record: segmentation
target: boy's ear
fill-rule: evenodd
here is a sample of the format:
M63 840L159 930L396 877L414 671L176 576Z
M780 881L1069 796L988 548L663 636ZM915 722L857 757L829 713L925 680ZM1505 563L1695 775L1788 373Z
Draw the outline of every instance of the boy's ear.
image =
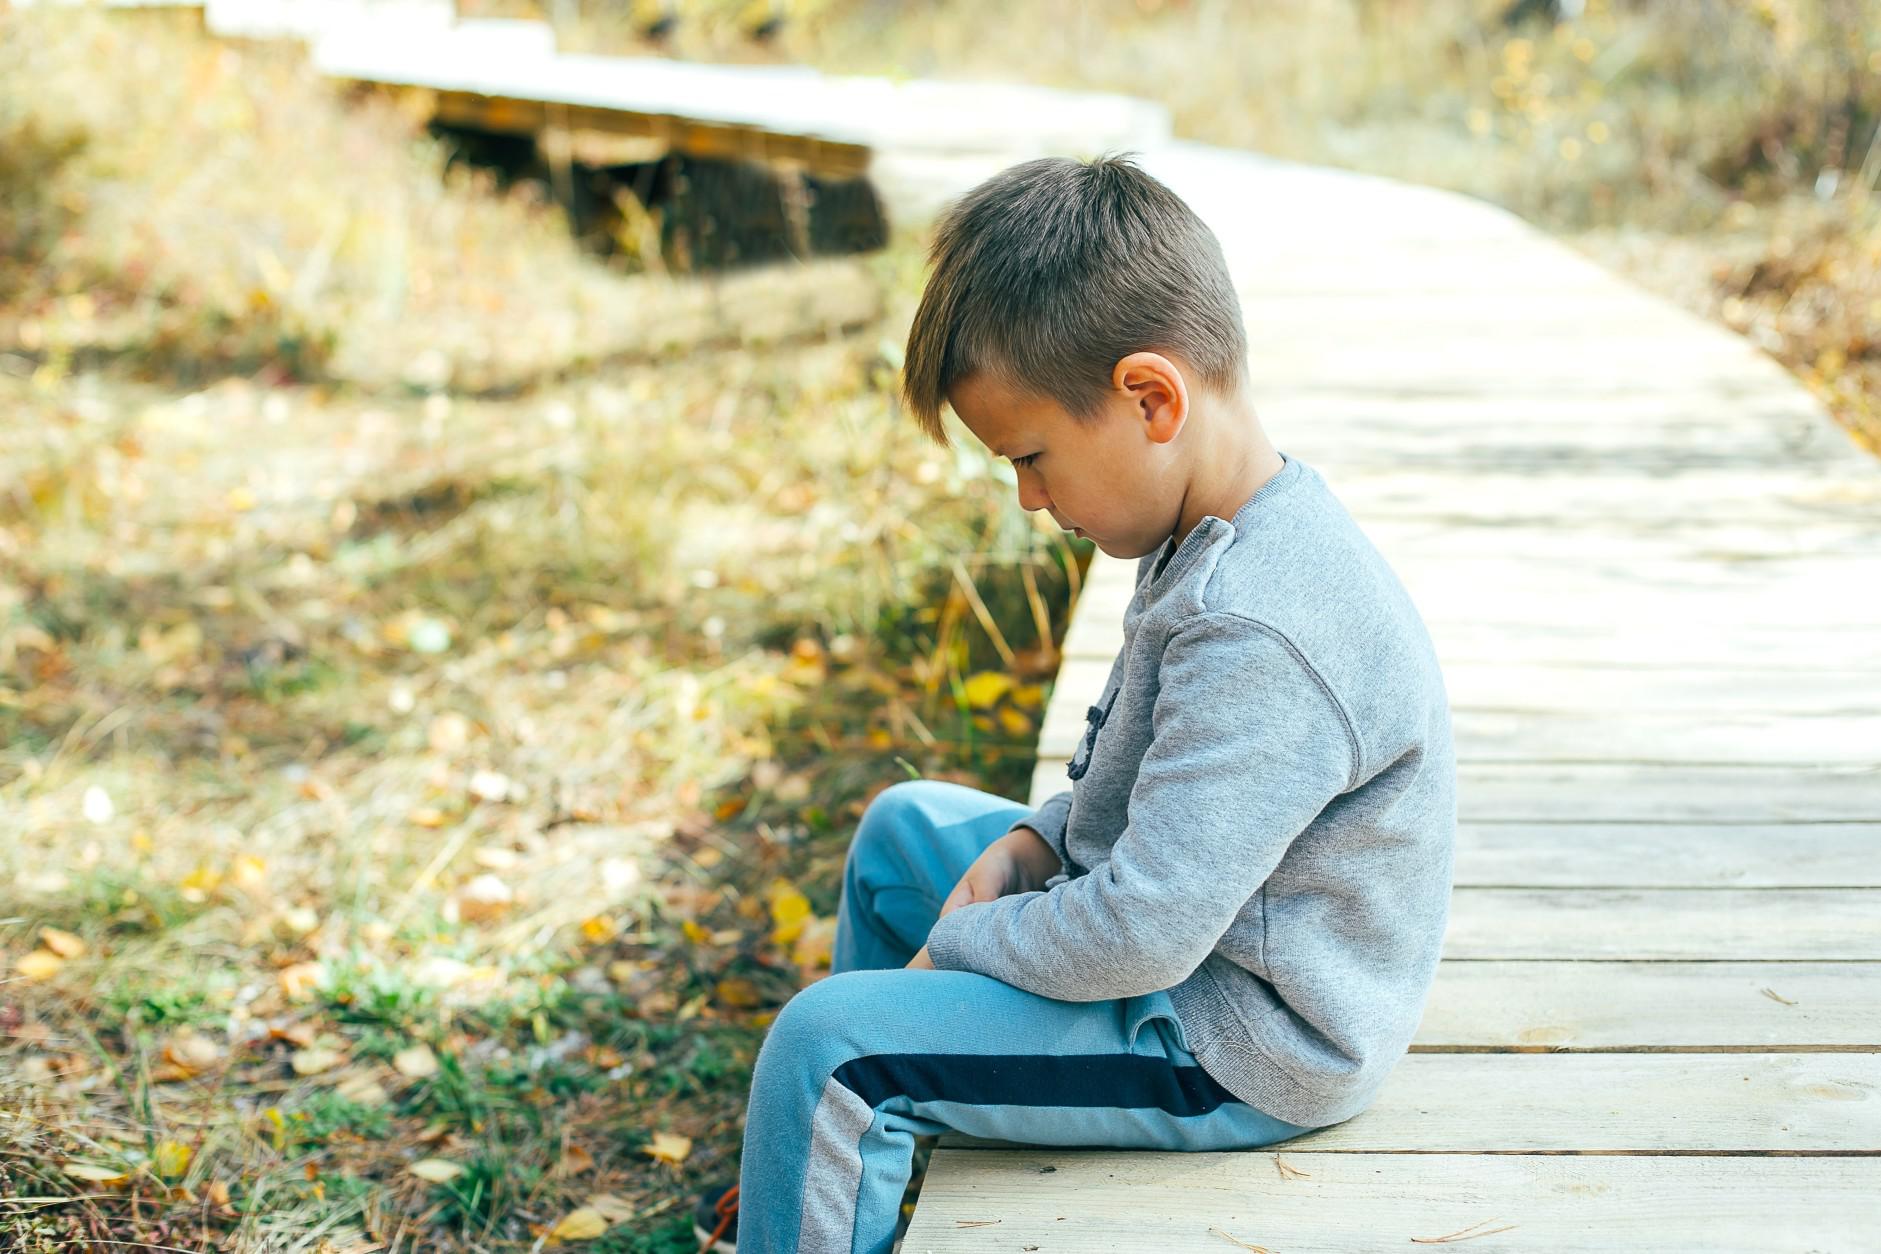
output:
M1113 385L1128 397L1150 440L1156 443L1166 443L1174 439L1186 420L1189 406L1189 396L1182 372L1175 362L1162 354L1144 351L1131 354L1119 360L1113 371Z

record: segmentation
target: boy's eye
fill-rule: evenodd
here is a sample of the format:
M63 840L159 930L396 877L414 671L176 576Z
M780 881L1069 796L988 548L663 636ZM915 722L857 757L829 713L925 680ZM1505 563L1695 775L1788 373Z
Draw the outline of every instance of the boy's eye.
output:
M1028 466L1032 464L1040 454L1033 453L1011 459L1014 466Z

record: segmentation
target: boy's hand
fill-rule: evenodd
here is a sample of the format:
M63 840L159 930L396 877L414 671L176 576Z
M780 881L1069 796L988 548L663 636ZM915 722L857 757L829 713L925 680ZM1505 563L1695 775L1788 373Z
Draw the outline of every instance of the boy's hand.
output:
M987 847L968 869L943 903L938 916L943 917L960 906L1042 888L1046 880L1061 870L1061 864L1056 854L1038 833L1029 827L1018 826Z
M910 961L906 966L906 969L927 969L932 970L936 969L929 955L927 947L924 945Z

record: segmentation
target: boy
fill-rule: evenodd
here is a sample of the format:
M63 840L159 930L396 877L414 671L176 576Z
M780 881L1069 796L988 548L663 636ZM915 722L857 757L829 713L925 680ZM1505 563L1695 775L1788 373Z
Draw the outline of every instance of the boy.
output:
M1424 624L1394 574L1314 469L1271 445L1250 405L1244 325L1218 241L1182 200L1123 156L1025 161L967 192L940 223L905 359L904 397L923 429L944 445L940 403L1016 470L1020 503L1138 566L1121 649L1068 770L1073 785L1034 810L957 784L909 780L880 792L865 813L847 859L831 976L800 991L774 1020L755 1067L739 1186L701 1199L701 1234L743 1254L881 1254L891 1248L916 1135L947 1131L1025 1143L1194 1150L1254 1148L1348 1119L1368 1105L1417 1030L1447 921L1455 822L1455 768L1446 690Z

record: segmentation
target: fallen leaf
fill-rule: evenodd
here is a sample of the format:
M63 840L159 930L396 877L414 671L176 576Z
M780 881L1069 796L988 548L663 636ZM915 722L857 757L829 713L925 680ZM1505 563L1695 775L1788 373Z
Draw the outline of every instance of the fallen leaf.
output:
M776 944L787 945L794 941L814 915L809 899L789 880L779 879L774 881L768 893L771 917L774 924L771 939Z
M584 920L579 929L583 938L591 944L602 944L615 938L621 930L618 923L613 917L596 915Z
M677 1164L684 1162L691 1152L693 1142L689 1137L662 1132L653 1132L650 1145L642 1147L644 1151L656 1160Z
M293 1001L309 999L324 980L324 969L322 963L309 961L293 964L280 970L277 974L277 981L284 996Z
M611 1223L623 1222L634 1217L636 1213L635 1206L614 1194L603 1194L590 1197L586 1203L587 1208L593 1209Z
M493 803L502 801L511 794L513 786L507 776L494 770L485 769L474 772L468 784L468 790L472 797L479 801Z
M305 1076L317 1074L331 1069L344 1061L344 1055L338 1050L315 1046L294 1051L290 1059L292 1068L296 1075Z
M608 1220L594 1208L582 1207L571 1212L560 1220L549 1233L549 1239L557 1241L574 1241L591 1240L604 1234L610 1225Z
M791 956L793 962L801 969L808 971L831 967L833 957L833 944L836 928L836 919L830 918L813 918L806 926L792 947Z
M82 956L86 950L86 945L83 939L73 933L50 927L40 929L40 938L43 945L61 958L70 959Z
M316 1030L312 1023L285 1023L270 1025L268 1038L285 1042L298 1048L303 1048L312 1044L316 1038Z
M432 1183L445 1183L455 1178L465 1170L461 1165L446 1159L428 1158L413 1163L407 1169L409 1173Z
M443 753L455 752L466 746L470 736L471 726L467 718L455 712L446 712L438 715L430 721L427 731L427 743L432 750Z
M763 997L752 980L741 977L731 977L717 981L715 988L715 995L721 1004L735 1008L750 1008L761 1004Z
M58 972L65 962L58 954L42 949L26 954L17 960L15 968L22 977L30 980L39 981L49 979Z
M473 923L495 919L507 912L514 902L514 894L507 884L492 874L484 874L476 877L458 891L456 897L459 919Z
M157 1144L152 1154L151 1165L158 1175L170 1179L181 1177L186 1172L193 1155L191 1147L175 1140L166 1139Z
M169 1037L162 1050L163 1058L179 1068L191 1073L201 1072L214 1066L221 1060L222 1052L215 1042L191 1030L182 1030Z
M415 808L409 815L409 821L418 826L430 829L441 828L447 821L447 817L443 811L435 807L426 807Z
M420 1043L395 1052L393 1066L400 1074L413 1079L422 1079L435 1074L439 1069L439 1062L435 1054L428 1045Z
M337 1096L361 1106L375 1108L389 1104L390 1096L382 1085L368 1073L360 1072L348 1076L335 1085L334 1090Z
M570 1145L564 1151L555 1169L555 1175L565 1178L584 1173L592 1169L595 1164L592 1154L580 1145Z
M985 671L974 674L963 683L963 693L970 709L983 710L993 707L1015 684L1010 676L996 672Z
M92 1163L76 1162L67 1164L62 1168L66 1175L79 1179L102 1184L116 1184L128 1179L129 1172L122 1168L112 1167Z
M199 864L195 869L178 881L178 893L187 901L198 904L202 903L222 882L221 872L205 864Z

